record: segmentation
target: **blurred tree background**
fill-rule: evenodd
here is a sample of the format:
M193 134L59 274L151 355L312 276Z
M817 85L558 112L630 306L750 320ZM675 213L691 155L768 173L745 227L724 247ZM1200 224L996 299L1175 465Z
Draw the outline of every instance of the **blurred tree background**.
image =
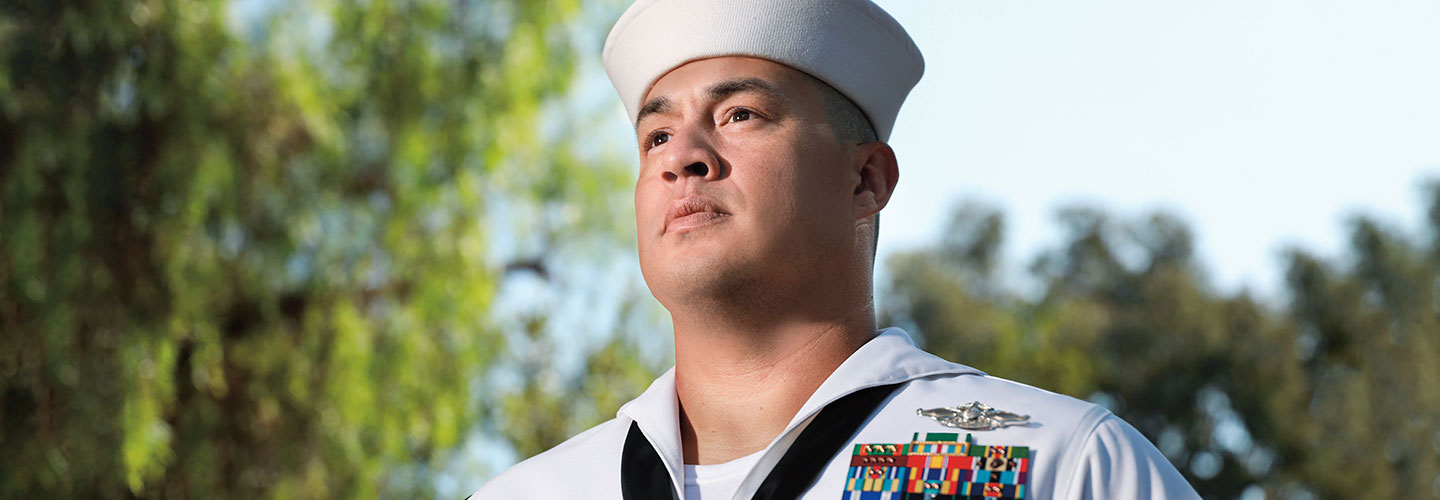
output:
M497 391L490 382L500 358L550 342L540 321L518 338L490 313L500 287L512 273L546 274L552 249L530 244L531 254L504 262L505 241L545 241L594 233L616 240L626 215L611 198L628 184L627 167L578 157L574 126L541 126L575 77L578 1L508 1L247 2L239 7L260 12L255 22L232 24L237 6L218 0L73 1L21 0L0 7L0 289L0 498L352 498L434 496L438 473L467 433L529 419L502 411L536 408L537 388ZM619 341L593 363L618 374L617 384L638 366ZM513 430L524 453L557 435ZM498 205L536 214L493 223ZM561 415L595 419L580 411Z
M577 73L625 2L493 0L386 0L302 3L205 0L48 1L8 0L0 4L0 462L0 498L358 498L463 496L496 471L462 457L502 449L524 459L609 416L666 366L667 329L632 265L628 165L591 145L596 120L569 104ZM1353 220L1351 253L1327 259L1296 248L1288 257L1287 305L1211 289L1183 221L1163 214L1128 222L1087 207L1063 211L1064 244L1040 254L1030 268L1039 290L1022 290L999 273L1005 218L986 206L963 205L936 246L890 257L881 288L882 322L905 327L941 356L1111 407L1150 437L1208 498L1229 498L1262 491L1276 498L1428 497L1440 490L1440 189L1428 185L1430 228L1416 235L1361 216Z
M1212 290L1194 254L1190 232L1177 218L1159 213L1139 221L1121 221L1093 208L1071 208L1058 214L1065 238L1058 248L1042 253L1029 267L1042 290L1023 295L996 277L1005 218L993 209L972 204L957 209L942 240L932 248L892 256L882 323L907 327L930 351L1002 376L1095 402L1115 411L1150 438L1207 498L1440 498L1440 298L1440 181L1427 186L1429 228L1417 236L1360 215L1352 220L1350 254L1332 261L1296 248L1286 256L1288 307L1270 307L1243 293L1228 295Z

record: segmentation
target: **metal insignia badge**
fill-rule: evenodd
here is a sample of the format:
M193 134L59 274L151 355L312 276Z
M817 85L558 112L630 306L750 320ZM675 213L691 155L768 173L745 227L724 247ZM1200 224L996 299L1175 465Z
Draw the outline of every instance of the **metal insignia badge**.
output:
M949 407L926 409L917 409L917 415L929 418L944 426L969 430L992 430L1006 427L1012 425L1019 425L1027 423L1030 417L996 409L979 401L975 401L965 405Z

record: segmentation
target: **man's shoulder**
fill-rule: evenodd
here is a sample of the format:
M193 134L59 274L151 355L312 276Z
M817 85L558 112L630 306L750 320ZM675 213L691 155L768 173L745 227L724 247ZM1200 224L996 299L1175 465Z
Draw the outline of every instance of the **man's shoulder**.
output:
M925 351L915 346L906 333L897 328L887 328L881 335L905 340L890 342L885 350L869 352L871 361L883 367L878 369L885 377L866 376L858 378L859 385L863 386L868 380L901 377L907 382L892 400L892 404L913 403L925 408L947 408L979 402L1003 411L1025 413L1030 410L1053 423L1048 430L1057 430L1054 424L1094 425L1104 416L1108 414L1108 410L1092 403L986 373L979 369L954 362ZM912 406L908 412L913 418L916 409ZM1067 436L1076 429L1065 429Z
M1012 412L1052 421L1056 424L1064 422L1068 426L1093 427L1106 417L1113 417L1112 413L1102 406L1070 396L1054 392L1020 382L982 373L960 373L924 377L911 380L901 393L911 395L906 401L918 401L923 408L958 406L976 401L1003 411ZM1071 428L1067 432L1089 430Z
M902 394L908 406L896 410L909 409L909 415L918 415L918 409L953 407L978 402L1000 411L1028 417L1025 422L995 433L1034 441L1038 445L1073 456L1095 451L1095 442L1103 436L1112 448L1128 447L1147 453L1154 450L1154 445L1121 418L1105 407L1094 403L1019 382L986 374L925 377L913 380Z
M581 497L604 498L610 496L601 493L613 489L618 497L619 460L630 423L629 419L616 418L597 425L540 454L520 462L484 484L470 498L477 500L521 498L577 498ZM555 481L556 477L564 477L565 481Z
M1089 433L1078 461L1065 489L1071 498L1094 498L1199 499L1198 495L1181 474L1153 444L1135 428L1117 416L1107 415Z
M992 431L976 432L975 439L992 441L984 444L1023 445L1030 447L1032 459L1037 460L1031 479L1033 485L1057 497L1078 498L1194 498L1195 494L1186 481L1149 440L1121 418L1100 405L1007 379L982 374L931 377L913 380L906 392L914 391L905 402L924 408L952 406L978 401L999 410L1029 416L1024 424ZM916 416L916 408L896 408L906 409Z

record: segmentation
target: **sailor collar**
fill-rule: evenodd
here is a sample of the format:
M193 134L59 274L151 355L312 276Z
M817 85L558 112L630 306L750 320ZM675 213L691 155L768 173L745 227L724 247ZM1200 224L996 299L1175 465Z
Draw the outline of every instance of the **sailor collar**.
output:
M907 333L894 327L885 329L850 356L816 389L786 427L767 448L742 485L741 492L753 490L781 457L803 428L825 406L849 394L868 388L905 382L919 378L942 375L985 375L980 370L944 360L917 348ZM678 404L672 367L638 397L622 406L616 416L634 421L658 454L665 466L677 491L683 491L683 459L678 422Z

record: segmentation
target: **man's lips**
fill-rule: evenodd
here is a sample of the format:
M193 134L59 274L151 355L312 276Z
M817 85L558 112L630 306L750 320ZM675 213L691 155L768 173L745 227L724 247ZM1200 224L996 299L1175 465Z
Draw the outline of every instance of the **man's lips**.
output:
M727 218L731 215L712 199L701 196L691 196L674 200L666 214L664 229L664 233L670 233L711 224Z

